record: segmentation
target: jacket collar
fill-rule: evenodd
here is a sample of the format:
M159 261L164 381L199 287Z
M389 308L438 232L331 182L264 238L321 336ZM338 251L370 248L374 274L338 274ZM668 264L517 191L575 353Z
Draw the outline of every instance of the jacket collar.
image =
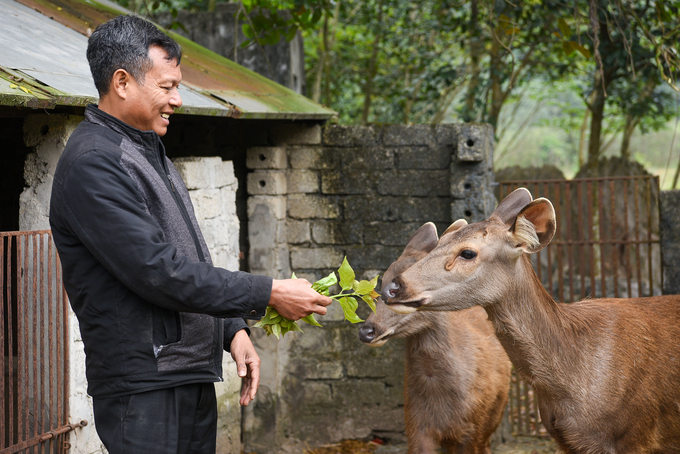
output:
M135 143L144 146L153 146L154 143L160 142L160 138L155 131L142 131L129 125L117 118L103 111L93 104L88 104L85 110L85 119L90 122L99 125L107 127L126 137Z

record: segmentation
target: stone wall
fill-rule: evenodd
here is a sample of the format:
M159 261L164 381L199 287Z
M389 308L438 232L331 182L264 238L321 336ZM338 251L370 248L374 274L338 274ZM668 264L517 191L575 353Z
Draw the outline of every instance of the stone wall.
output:
M370 126L361 127L327 126L323 128L298 126L299 132L282 137L274 146L248 148L248 214L251 272L284 279L293 273L312 282L338 269L345 255L359 279L370 279L381 274L400 253L413 232L425 222L432 221L441 233L454 219L465 218L470 222L485 219L496 205L490 190L493 136L488 125L462 125ZM253 338L262 359L262 383L256 401L245 412L245 450L257 452L302 452L304 448L349 438L368 439L377 436L395 441L403 441L403 343L396 341L381 349L366 348L358 339L358 326L345 322L340 306L335 302L326 316L317 317L323 327L302 326L304 333L291 333L279 341L254 328ZM365 319L369 310L363 303L358 314Z
M680 190L660 191L660 234L663 276L663 294L680 294Z

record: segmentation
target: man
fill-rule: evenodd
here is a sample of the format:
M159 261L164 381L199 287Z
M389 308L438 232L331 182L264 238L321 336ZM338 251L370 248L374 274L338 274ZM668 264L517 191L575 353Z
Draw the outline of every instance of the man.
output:
M182 103L179 93L181 49L177 43L144 19L122 15L98 27L89 39L87 56L100 98L99 106L87 106L84 120L71 136L55 171L50 216L53 237L62 261L65 288L79 321L87 362L88 393L93 397L96 428L109 453L215 453L217 409L213 382L222 380L222 348L231 352L243 381L240 403L246 406L255 396L258 387L260 361L251 342L245 318L261 318L269 304L286 318L297 320L311 313L324 314L332 300L313 291L306 280L281 280L213 267L185 185L165 153L160 137L166 133L172 114Z

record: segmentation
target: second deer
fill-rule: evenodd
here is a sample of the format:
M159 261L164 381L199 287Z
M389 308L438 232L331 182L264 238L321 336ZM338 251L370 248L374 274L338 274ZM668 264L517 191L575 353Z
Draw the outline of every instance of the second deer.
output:
M680 295L631 299L597 299L568 304L556 303L544 288L534 272L527 254L537 252L550 242L556 230L555 212L550 201L542 198L533 201L527 189L518 189L504 199L488 220L468 225L465 221L456 221L441 237L436 247L424 258L383 286L384 297L393 309L403 312L422 310L460 310L480 305L485 309L500 341L516 369L534 387L543 423L565 453L680 453Z
M360 329L360 339L370 346L381 346L394 337L405 337L406 365L404 389L405 397L405 423L409 454L434 454L440 446L448 453L473 454L490 454L490 438L500 423L508 398L510 375L510 362L497 339L483 309L475 308L461 312L435 313L420 312L404 315L391 311L379 298L376 304L376 312L370 315ZM436 246L438 238L434 224L426 223L414 234L399 259L390 266L383 276L383 281L387 282L424 257Z

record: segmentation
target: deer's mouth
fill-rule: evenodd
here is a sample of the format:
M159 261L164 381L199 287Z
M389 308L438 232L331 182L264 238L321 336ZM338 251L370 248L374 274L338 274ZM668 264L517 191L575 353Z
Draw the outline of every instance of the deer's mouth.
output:
M415 311L421 307L425 304L425 300L407 301L389 301L389 300L385 302L391 309L398 313L407 314Z

